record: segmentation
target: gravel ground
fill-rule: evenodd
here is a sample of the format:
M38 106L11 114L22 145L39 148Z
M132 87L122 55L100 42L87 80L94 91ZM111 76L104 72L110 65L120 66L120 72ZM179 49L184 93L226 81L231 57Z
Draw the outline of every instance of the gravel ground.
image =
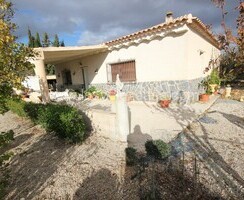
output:
M184 134L186 147L187 145L190 150L186 158L186 162L191 163L190 160L196 156L199 173L199 181L209 188L213 192L218 193L226 199L244 199L244 131L244 103L232 100L219 99L208 111L205 115L190 125ZM194 167L191 165L185 165L189 169Z
M23 119L9 112L4 115L0 115L0 131L6 131L13 128L15 134L15 139L12 144L0 150L0 152L10 151L15 154L7 165L6 170L10 176L6 190L7 194L5 198L10 200L23 198L26 199L87 199L83 189L88 185L92 195L99 195L99 192L106 190L106 194L112 194L117 191L116 185L121 181L121 177L123 173L125 162L125 157L124 153L125 143L115 142L92 134L82 145L72 145L63 141L52 135L46 133L41 127L33 125L29 120ZM96 183L96 187L87 183L93 176L98 176ZM94 196L88 195L89 199L98 199Z
M219 99L208 111L208 112L189 126L180 136L185 146L184 163L184 176L180 175L182 171L180 167L182 162L181 155L177 158L172 157L171 164L176 166L176 170L168 171L168 167L161 163L154 165L150 164L136 177L132 178L138 171L138 167L130 167L124 168L125 163L124 152L125 144L109 140L93 134L81 145L72 145L60 140L54 136L45 133L43 129L38 126L34 126L30 121L18 117L10 112L0 117L0 131L5 131L11 129L15 131L15 140L10 146L0 149L0 153L6 151L11 151L15 154L6 166L8 172L10 176L5 199L83 199L128 199L133 200L140 199L141 195L146 196L150 193L153 184L158 185L156 195L160 199L244 199L244 123L244 103L231 100ZM158 173L154 174L155 166ZM196 190L196 183L200 189Z

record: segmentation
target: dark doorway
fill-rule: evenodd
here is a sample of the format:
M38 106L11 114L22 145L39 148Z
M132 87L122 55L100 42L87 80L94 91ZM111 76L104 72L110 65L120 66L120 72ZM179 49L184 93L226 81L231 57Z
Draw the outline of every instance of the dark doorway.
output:
M72 79L70 70L65 70L62 72L63 80L63 84L66 85L72 85Z

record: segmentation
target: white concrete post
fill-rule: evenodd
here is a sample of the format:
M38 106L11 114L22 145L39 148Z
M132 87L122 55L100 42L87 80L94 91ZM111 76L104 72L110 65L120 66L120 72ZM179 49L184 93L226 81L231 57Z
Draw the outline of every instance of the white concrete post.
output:
M127 137L129 134L129 124L128 107L126 101L126 94L123 92L118 92L116 96L116 131L118 135L119 140L125 142L127 142Z
M226 93L225 96L226 98L231 97L231 89L230 85L227 85L225 89L226 89Z
M40 88L42 97L42 101L45 103L49 102L50 101L48 85L46 77L45 66L44 60L42 59L36 59L31 61L35 66L34 70L36 75L38 76L39 80Z

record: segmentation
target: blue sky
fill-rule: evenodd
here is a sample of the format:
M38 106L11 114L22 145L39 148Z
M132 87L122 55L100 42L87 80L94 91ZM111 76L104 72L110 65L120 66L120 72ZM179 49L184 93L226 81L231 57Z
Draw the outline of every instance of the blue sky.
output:
M118 37L124 35L164 22L165 15L167 11L173 11L175 17L191 13L195 16L199 17L205 24L212 24L214 33L221 33L222 29L220 25L221 19L221 14L219 9L208 0L125 0L121 1L115 0L59 0L57 1L43 0L36 1L32 0L12 0L15 10L14 22L19 26L16 34L21 42L27 43L27 30L29 26L34 36L38 31L41 37L46 31L52 39L55 33L59 35L60 40L64 40L66 46L78 46L102 43ZM239 0L226 0L226 10L228 11L227 20L227 24L231 29L235 29L235 19L237 15L235 8Z

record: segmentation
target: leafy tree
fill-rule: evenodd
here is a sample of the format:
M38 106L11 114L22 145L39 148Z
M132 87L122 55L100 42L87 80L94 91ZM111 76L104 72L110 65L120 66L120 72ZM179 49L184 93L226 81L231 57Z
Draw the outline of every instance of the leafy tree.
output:
M5 111L5 100L11 93L11 88L13 87L20 88L22 82L26 76L26 73L33 69L32 63L28 62L26 58L30 58L34 56L34 51L22 44L16 42L16 38L13 34L16 28L15 24L11 22L14 12L12 8L12 3L5 0L0 0L0 92L1 90L0 97L0 112Z
M45 66L46 74L49 75L54 75L55 73L55 66L52 64L46 64Z
M50 45L50 40L48 34L45 32L44 34L42 43L43 47L49 47Z
M35 43L34 42L34 47L42 47L39 34L37 31L36 36L34 39Z
M243 0L239 0L239 5L237 9L239 13L237 20L236 19L237 25L236 27L237 31L237 36L233 36L232 30L228 28L226 24L226 18L228 14L228 13L225 8L226 4L226 0L212 0L212 1L216 6L220 8L221 12L222 20L221 24L225 33L218 35L218 39L220 43L223 52L220 58L220 74L221 78L229 81L233 80L237 78L244 78L243 76L244 72L244 2L241 1Z
M56 33L54 39L53 43L53 47L59 47L60 45L59 39L57 34Z
M28 62L26 58L30 58L34 56L34 52L29 48L21 44L16 42L16 38L13 34L16 28L15 24L11 22L14 12L12 8L12 3L5 0L0 0L0 113L6 112L6 99L10 96L12 91L12 87L17 87L17 88L21 87L21 83L25 77L27 71L33 68L30 62ZM13 138L13 131L6 132L0 132L0 147L10 142ZM7 161L12 154L6 153L4 154L0 153L0 167L6 159ZM0 180L0 197L1 199L3 194L5 183L4 185L5 181L1 175Z

